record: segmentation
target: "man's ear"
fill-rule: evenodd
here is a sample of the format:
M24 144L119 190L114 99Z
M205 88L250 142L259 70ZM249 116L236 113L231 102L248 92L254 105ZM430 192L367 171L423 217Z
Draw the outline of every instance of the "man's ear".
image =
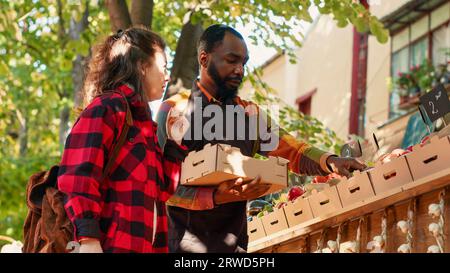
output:
M198 56L200 66L206 68L208 64L210 56L211 55L202 50L199 55L199 58Z

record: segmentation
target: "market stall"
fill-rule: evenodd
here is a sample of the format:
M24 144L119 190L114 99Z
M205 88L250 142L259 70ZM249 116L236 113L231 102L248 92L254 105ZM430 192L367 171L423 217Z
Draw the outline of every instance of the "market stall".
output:
M450 252L450 242L447 238L450 231L449 218L450 214L450 144L449 127L420 144L416 145L408 152L377 163L372 169L356 174L351 179L343 179L334 185L322 187L321 191L315 191L307 197L303 196L272 212L260 217L252 217L248 224L248 232L250 240L248 251L265 253L274 252L292 252L296 253L319 252L406 252Z

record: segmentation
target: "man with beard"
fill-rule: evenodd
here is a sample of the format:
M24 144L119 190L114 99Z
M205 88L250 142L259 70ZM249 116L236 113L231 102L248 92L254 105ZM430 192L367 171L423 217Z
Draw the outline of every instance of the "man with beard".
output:
M167 202L168 218L169 223L168 242L170 252L246 252L248 242L246 212L246 202L262 195L268 190L268 186L260 183L260 177L246 183L241 180L223 182L218 187L179 186L181 164L186 155L191 151L199 151L208 143L213 145L219 143L227 144L240 149L241 153L247 156L253 156L257 153L267 156L279 156L290 160L289 167L291 171L309 175L324 175L333 171L348 176L351 169L362 169L366 166L351 158L341 158L298 141L282 129L274 130L275 126L268 126L274 122L264 123L268 129L266 134L257 134L257 138L251 138L252 130L256 130L250 121L253 117L263 115L261 110L253 103L243 100L236 94L244 76L244 68L248 58L248 51L242 35L227 25L212 25L205 30L199 41L198 48L198 59L200 66L200 78L194 82L192 90L180 92L162 103L157 117L158 129L158 140L163 150L165 159L165 177L173 180L174 194ZM220 109L225 113L230 105L245 108L245 118L240 120L234 115L221 115L222 121L212 133L204 128L215 116L203 114L210 107ZM238 130L244 130L244 135L239 135ZM230 132L229 124L234 126Z

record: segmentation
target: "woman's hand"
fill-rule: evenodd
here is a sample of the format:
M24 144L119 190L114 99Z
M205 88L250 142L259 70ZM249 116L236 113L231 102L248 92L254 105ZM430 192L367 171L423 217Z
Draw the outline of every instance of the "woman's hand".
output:
M103 253L102 246L101 248L100 241L97 239L85 239L80 242L81 245L79 249L79 253Z

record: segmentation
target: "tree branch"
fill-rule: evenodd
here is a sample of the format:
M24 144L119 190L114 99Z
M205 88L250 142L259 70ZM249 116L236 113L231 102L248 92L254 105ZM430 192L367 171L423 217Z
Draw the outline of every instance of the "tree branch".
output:
M171 85L177 83L178 79L182 79L182 83L185 88L190 88L193 82L197 76L199 72L199 66L197 58L197 43L203 31L201 23L194 25L189 21L183 26L178 42L174 59L173 67L171 71ZM165 99L177 92L177 90L167 89L172 91L166 92L164 100Z
M69 35L72 40L77 40L80 38L81 34L87 27L89 23L88 21L89 13L89 3L87 0L85 3L85 8L83 12L83 15L79 22L76 22L74 18L72 16L71 20L71 24L70 28Z
M131 18L133 25L133 26L142 25L151 28L152 22L153 9L154 5L154 1L152 0L132 0L131 7Z
M125 29L131 26L131 22L130 15L128 9L127 4L125 0L107 0L106 3L107 8L109 12L111 28L113 32L115 32L120 29Z
M62 12L62 8L63 9L61 0L57 0L57 10L59 21L58 19L59 24L58 35L62 42L66 34L66 32L64 24L65 24Z

